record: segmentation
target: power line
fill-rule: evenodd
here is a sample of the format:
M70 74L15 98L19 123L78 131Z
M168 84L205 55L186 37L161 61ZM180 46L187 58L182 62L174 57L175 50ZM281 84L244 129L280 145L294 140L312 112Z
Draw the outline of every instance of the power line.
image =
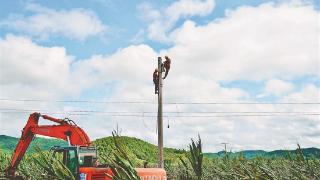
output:
M316 113L320 113L319 111L205 111L207 112L201 111L190 111L186 112L180 111L169 111L164 113L169 114L291 114ZM108 111L88 110L69 110L67 111L58 111L61 113L91 113L112 114L154 114L158 112L153 111ZM22 112L57 112L55 111L43 109L26 109L6 108L0 108L0 111L12 111L17 112L15 111Z
M298 113L294 114L231 114L211 115L174 115L166 116L171 118L174 117L195 118L199 118L222 117L263 117L282 116L320 116L320 113ZM151 118L158 117L155 115L151 115L131 114L106 114L86 113L80 113L56 112L50 112L50 114L76 115L79 116L99 116L112 117L153 117ZM27 113L30 111L0 111L0 113Z
M145 101L100 101L82 100L53 100L35 99L10 99L2 98L0 101L7 101L24 102L47 102L64 103L88 103L105 104L155 104L157 103Z
M104 104L157 104L156 102L146 101L101 101L81 100L54 100L34 99L11 99L1 98L0 101L4 101L23 102L45 102L66 103L83 103ZM183 104L190 105L194 104L197 105L202 105L200 104L207 105L216 105L214 104L221 105L246 105L244 104L251 105L301 105L315 105L320 104L320 102L168 102L162 104L178 104L185 105Z
M298 105L302 104L311 105L320 104L320 102L178 102L174 103L169 102L164 104L220 104L224 105L228 104L233 105L246 105L244 104L251 105L249 104L255 105L259 105L263 104L268 105L278 104L283 105Z

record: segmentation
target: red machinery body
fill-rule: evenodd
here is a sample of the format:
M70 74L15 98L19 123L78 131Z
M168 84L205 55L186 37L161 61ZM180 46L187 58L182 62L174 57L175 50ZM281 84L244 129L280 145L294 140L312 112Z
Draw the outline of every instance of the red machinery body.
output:
M110 168L99 168L85 167L81 167L79 172L85 174L85 178L83 179L90 180L112 180L111 178L105 175L106 173L112 175L112 172ZM135 168L136 171L141 180L166 180L166 173L164 169L158 168Z
M11 161L10 165L6 168L6 173L8 177L15 177L15 172L21 160L25 154L31 142L36 134L55 138L62 139L69 142L69 145L79 147L81 146L90 147L91 142L87 134L71 120L67 119L57 119L46 115L42 115L39 113L34 113L29 116L27 123L23 129L21 137L14 151ZM85 175L84 179L89 180L96 180L100 179L105 180L111 179L105 175L108 174L112 174L111 168L91 167L79 167L79 174ZM166 179L166 173L164 169L156 168L136 168L138 175L143 179L155 178L158 179ZM47 120L57 123L57 125L39 125L38 122L40 117Z

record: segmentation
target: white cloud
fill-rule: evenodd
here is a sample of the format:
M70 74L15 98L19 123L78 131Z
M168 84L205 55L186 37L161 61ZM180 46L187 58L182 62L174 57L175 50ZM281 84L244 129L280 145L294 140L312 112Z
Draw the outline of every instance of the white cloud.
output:
M143 83L145 84L149 82L151 73L149 69L153 69L154 61L155 63L154 57L157 57L157 53L153 49L146 45L138 45L136 46L130 46L119 50L115 53L109 56L97 55L99 56L93 56L89 59L80 61L74 64L73 67L76 70L74 76L85 81L98 83L110 81L114 81L119 83L128 84L135 84L137 85ZM87 80L90 79L90 81Z
M198 26L193 21L186 21L182 27L174 31L170 36L176 46L164 52L173 56L175 67L184 67L179 70L186 72L191 72L203 78L210 78L222 81L243 80L264 80L272 78L288 79L305 75L319 75L319 44L317 39L319 32L317 27L319 12L315 11L312 6L304 5L296 6L289 4L285 4L275 5L271 3L267 3L256 7L240 7L233 11L229 11L226 17L221 19L212 21L206 25Z
M101 35L105 32L107 28L100 20L95 13L89 10L81 9L61 10L57 10L51 9L35 4L27 4L26 8L32 15L21 16L13 15L7 20L0 22L1 26L10 28L15 30L21 32L31 35L38 38L45 39L49 38L51 36L64 36L73 39L84 40L90 36Z
M214 0L204 0L206 1L198 0L180 0L173 3L163 9L159 10L154 9L150 4L146 3L142 3L138 8L141 12L141 17L150 22L148 26L148 36L150 39L162 42L171 42L171 40L167 37L167 33L170 32L178 20L183 18L195 16L203 16L207 15L211 13L215 5Z
M293 92L283 97L283 100L286 102L295 101L299 102L304 101L315 102L319 102L320 98L320 91L318 87L316 85L312 84L308 84L299 92ZM318 108L320 108L319 106Z
M39 99L52 100L61 98L68 95L70 96L78 94L80 92L77 83L71 81L70 70L70 65L73 61L73 57L67 54L65 48L61 47L46 47L40 46L34 43L28 38L11 35L7 35L4 39L0 39L0 98L17 99ZM29 112L17 112L14 110L29 110L38 111L38 109L42 109L41 114L46 110L52 112L61 107L52 102L27 102L1 101L0 110L1 108L0 121L0 130L1 134L5 134L19 136L20 132L27 120Z
M212 0L199 1L197 0L184 0L180 1L177 1L173 3L167 8L165 12L168 17L170 17L170 19L177 20L181 17L194 16L202 16L207 15L212 12L212 11L214 7L214 1Z
M0 39L0 48L1 70L0 82L2 87L2 96L7 97L7 96L19 98L19 97L41 97L45 96L50 97L56 97L60 95L72 94L78 92L76 89L74 84L70 83L71 78L70 75L70 65L73 61L73 57L66 54L65 48L59 47L45 47L39 46L27 38L14 36L15 35L7 35L4 39ZM19 90L18 94L14 89Z
M294 89L294 84L292 84L292 83L277 79L271 79L266 82L265 88L265 92L268 94L279 96L287 93L290 92Z

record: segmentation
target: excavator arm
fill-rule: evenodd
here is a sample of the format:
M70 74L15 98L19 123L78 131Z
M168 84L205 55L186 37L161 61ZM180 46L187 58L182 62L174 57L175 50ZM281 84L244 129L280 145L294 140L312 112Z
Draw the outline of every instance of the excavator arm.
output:
M79 127L72 121L67 119L57 119L46 115L42 115L39 113L34 113L29 116L27 123L23 129L21 137L14 151L11 161L10 165L7 167L6 172L7 176L11 177L15 177L15 172L17 167L24 155L35 135L40 135L62 139L69 142L69 145L86 146L90 146L91 142L87 134ZM37 125L40 117L47 120L52 121L59 125Z

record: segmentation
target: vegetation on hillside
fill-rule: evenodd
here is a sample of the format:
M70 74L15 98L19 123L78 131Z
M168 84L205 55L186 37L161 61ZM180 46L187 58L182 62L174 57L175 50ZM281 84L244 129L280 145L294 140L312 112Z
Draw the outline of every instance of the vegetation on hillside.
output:
M51 179L59 179L63 180L67 179L71 180L75 179L73 175L65 165L57 158L52 156L52 154L47 151L44 151L35 145L34 150L35 153L31 154L27 154L23 159L19 165L17 172L17 176L24 179L32 179L36 180ZM11 155L7 153L0 152L0 179L5 176L5 171L11 159Z
M189 144L189 151L187 155L187 160L189 161L186 161L182 158L180 158L181 162L185 169L185 173L180 174L179 177L181 179L193 179L195 178L199 180L202 179L203 175L203 158L202 145L200 136L199 135L199 140L196 142L195 143L193 139L191 139L191 144ZM192 178L188 164L192 167L193 173L194 171L195 176L196 177Z
M112 133L114 145L115 147L115 151L113 151L113 158L101 156L101 158L103 158L107 161L110 162L110 167L112 171L113 174L112 179L117 180L140 180L136 170L134 168L132 161L129 157L127 151L128 153L128 146L127 148L117 131L113 131ZM107 159L105 159L105 158L109 158Z
M296 151L284 151L286 156L262 157L247 158L242 154L232 154L224 151L223 155L209 158L205 156L202 150L202 145L200 137L197 141L191 141L188 151L184 151L167 148L165 151L165 168L169 179L179 179L183 180L188 179L200 179L204 180L209 179L305 179L319 179L320 175L320 158L316 153L312 155L305 154L299 146ZM148 162L147 166L152 167L156 165L157 151L156 146L134 138L116 136L95 140L94 144L98 147L99 151L100 160L108 164L119 172L118 180L129 174L130 179L136 179L133 167L142 167ZM72 179L72 176L64 166L50 156L49 152L43 152L35 149L36 153L26 155L20 164L17 172L26 179L43 179L43 174L54 179ZM4 176L4 170L8 165L11 155L3 151L0 151L0 176ZM120 142L118 146L116 141Z
M36 137L31 143L29 147L27 152L33 153L34 151L35 153L35 148L33 147L38 146L40 149L45 150L49 150L51 147L56 146L68 146L68 143L65 141L57 139L50 138L46 138ZM19 140L19 138L17 138L9 136L4 135L0 135L0 148L3 152L4 151L12 153L16 146Z
M278 150L267 152L268 151L258 150L244 150L246 151L234 152L229 152L228 156L233 157L244 156L245 158L250 159L258 157L271 158L289 158L288 155L289 154L297 154L298 152L298 150ZM309 157L313 157L320 158L320 149L316 148L305 148L301 150L304 156ZM204 156L210 158L214 158L223 157L225 156L225 152L223 151L221 151L217 153L204 153Z
M299 144L297 150L293 152L289 152L286 157L269 158L259 157L248 159L241 155L232 157L228 152L225 152L223 157L209 158L204 158L200 169L200 163L195 163L196 159L201 159L201 140L194 144L193 140L188 153L188 156L189 163L183 160L180 166L173 166L169 169L166 169L168 174L169 179L191 180L200 179L206 180L219 179L260 179L265 180L270 179L289 180L296 179L315 180L320 179L320 159L313 156L308 157L303 154Z
M141 140L136 138L129 137L123 136L119 136L118 139L126 148L126 152L127 156L131 159L134 166L137 167L143 167L147 162L148 167L156 167L157 159L158 148L154 145ZM105 137L107 138L98 139L93 142L96 147L97 147L100 157L108 157L112 158L112 155L116 149L114 139L113 137ZM179 157L183 157L186 152L187 151L170 148L164 148L165 161L169 161L175 163L179 162Z

